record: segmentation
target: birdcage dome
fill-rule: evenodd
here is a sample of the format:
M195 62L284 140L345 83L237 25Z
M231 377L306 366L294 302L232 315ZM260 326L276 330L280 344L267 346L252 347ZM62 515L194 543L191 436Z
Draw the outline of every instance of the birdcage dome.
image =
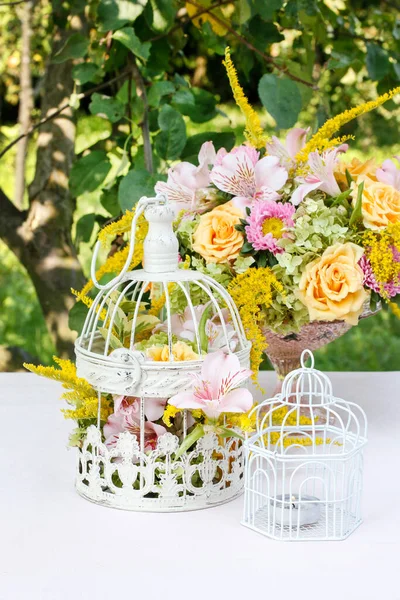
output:
M268 452L285 454L295 453L306 446L308 454L347 454L363 446L366 441L366 417L364 411L355 403L343 400L334 396L331 382L328 376L314 368L314 358L310 350L305 350L301 357L301 368L288 374L283 382L281 393L271 399L266 400L253 409L257 433L248 442L258 445ZM311 367L306 367L307 358L311 358ZM295 439L299 443L290 443Z
M75 349L78 375L84 378L98 391L107 393L132 395L144 397L168 397L190 386L193 380L192 374L200 371L205 352L201 329L204 324L194 299L202 298L202 310L207 312L211 328L217 323L216 332L210 331L211 349L221 349L237 355L243 367L248 367L251 344L247 341L238 311L228 292L217 282L206 274L178 267L178 241L172 229L174 214L172 206L162 196L152 199L142 198L136 212L136 216L143 212L149 224L149 230L144 243L144 269L129 271L126 266L120 274L106 285L99 285L95 278L95 265L98 249L96 249L92 266L92 278L100 289L89 311L80 336L75 343ZM167 341L161 360L153 360L151 354L143 350L140 343L141 329L148 315L149 297L155 293L165 296L163 323L157 325L154 331L164 331ZM190 323L190 331L184 332L193 350L181 360L175 343L173 330L178 318L173 309L173 302L178 292L186 307L185 311ZM125 334L123 346L114 334L116 330L119 334L124 326ZM134 239L134 222L132 226L132 239ZM134 249L131 242L131 256ZM131 262L128 255L127 265Z

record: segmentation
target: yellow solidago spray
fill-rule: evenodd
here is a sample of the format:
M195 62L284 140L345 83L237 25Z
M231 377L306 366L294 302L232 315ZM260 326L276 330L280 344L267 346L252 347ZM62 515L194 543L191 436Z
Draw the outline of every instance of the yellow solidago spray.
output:
M253 371L253 380L257 382L257 375L262 358L262 354L265 350L267 345L265 339L262 329L263 315L263 310L271 305L273 298L275 292L284 293L283 287L269 267L255 269L251 268L244 273L238 275L229 283L228 290L237 306L248 338L252 343L251 356L251 367Z
M236 103L241 110L246 119L245 137L249 141L251 145L258 149L265 147L268 139L264 132L257 114L249 102L239 82L236 69L231 59L230 52L230 48L226 46L225 53L225 59L223 63L226 69L233 95Z
M299 163L305 163L310 153L314 151L323 151L333 146L339 145L348 139L353 136L347 136L331 139L333 134L337 132L342 126L348 123L361 115L371 111L380 106L392 98L400 92L400 87L397 87L373 100L360 105L346 111L332 118L327 120L324 124L314 135L297 155L295 160Z

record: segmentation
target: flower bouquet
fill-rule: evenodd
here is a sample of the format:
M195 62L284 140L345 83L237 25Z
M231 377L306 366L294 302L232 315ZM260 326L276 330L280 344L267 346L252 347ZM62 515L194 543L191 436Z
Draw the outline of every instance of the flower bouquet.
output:
M396 301L400 296L400 167L390 158L379 165L372 159L362 163L357 159L347 160L346 155L350 136L334 137L339 128L358 116L379 106L399 92L400 87L329 120L313 135L308 129L295 128L288 132L284 141L266 136L255 112L248 103L239 84L228 48L224 62L236 102L245 114L247 143L229 150L221 148L216 152L211 141L202 145L196 165L183 161L169 169L167 182L159 182L155 188L177 203L179 211L175 225L180 244L181 258L196 269L210 274L229 290L239 308L249 338L252 342L252 369L256 373L265 350L280 377L299 365L300 352L305 348L315 349L343 334L360 319L375 312L383 300L398 313ZM176 297L177 308L184 309Z

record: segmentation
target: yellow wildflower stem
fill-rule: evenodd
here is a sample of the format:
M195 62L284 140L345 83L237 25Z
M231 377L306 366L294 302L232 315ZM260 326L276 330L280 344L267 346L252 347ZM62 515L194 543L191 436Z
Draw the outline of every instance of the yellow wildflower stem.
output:
M78 392L87 395L92 395L95 393L92 387L87 382L85 379L77 377L76 372L76 367L71 361L58 358L54 355L53 359L58 365L60 369L53 367L48 367L40 365L36 366L25 362L23 366L30 371L35 374L61 382L66 389L73 389Z
M222 62L225 67L233 94L236 103L241 110L246 120L245 136L252 146L258 149L265 147L268 139L263 130L259 117L249 102L239 82L236 69L231 59L229 45L225 50L225 60Z
M371 111L380 106L392 98L400 92L400 86L399 86L373 100L360 105L346 111L332 118L327 120L308 142L301 151L297 154L296 159L297 163L302 163L306 162L310 153L317 150L322 150L326 149L330 139L334 133L338 131L343 126L361 115ZM335 146L338 143L336 139Z
M253 371L253 379L257 384L257 376L263 353L267 346L262 329L263 314L263 310L271 305L273 298L274 292L284 293L283 287L269 267L255 269L251 268L244 273L238 275L229 283L228 290L237 306L248 338L252 343L251 356L251 367Z

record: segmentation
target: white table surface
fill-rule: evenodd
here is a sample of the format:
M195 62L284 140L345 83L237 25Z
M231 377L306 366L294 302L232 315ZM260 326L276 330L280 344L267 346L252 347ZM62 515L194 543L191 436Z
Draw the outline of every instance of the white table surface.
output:
M360 403L369 416L369 443L366 451L364 497L364 524L345 542L279 542L271 540L240 525L243 498L225 505L203 511L173 514L134 513L97 506L79 497L74 490L75 451L66 451L65 445L72 423L64 420L60 412L60 384L28 374L0 374L0 600L104 600L123 599L176 600L228 600L241 598L351 600L400 600L399 560L400 542L400 372L386 373L331 373L335 394ZM273 373L267 373L262 378L271 392Z

